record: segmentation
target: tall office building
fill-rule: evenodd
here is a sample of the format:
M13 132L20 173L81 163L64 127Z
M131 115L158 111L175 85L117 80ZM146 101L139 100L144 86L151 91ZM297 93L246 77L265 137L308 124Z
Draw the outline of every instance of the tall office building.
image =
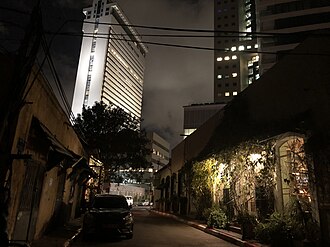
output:
M91 106L97 101L102 101L107 104L112 103L130 113L136 117L141 118L143 86L145 62L145 57L148 51L146 46L141 43L141 39L136 31L130 24L123 12L115 2L108 0L94 0L92 6L84 9L85 19L83 25L83 37L77 74L72 106L72 110L75 115L82 112L83 106Z
M260 39L260 50L266 53L260 55L260 69L261 73L264 73L283 57L288 52L294 48L311 32L330 28L330 1L328 0L258 0L257 8L258 12L260 27L260 32L279 33L277 34L286 33L290 35L276 35L273 37Z
M214 5L215 12L214 15L214 28L216 32L214 42L215 51L214 54L214 102L219 103L227 103L235 96L255 80L259 78L259 64L258 66L259 57L257 53L258 47L256 38L252 35L257 29L257 25L255 7L255 0L215 0Z
M147 132L147 137L150 141L150 145L149 147L152 151L152 152L148 158L152 165L153 170L156 172L163 167L169 163L170 155L170 144L163 138L155 132Z
M220 102L227 103L236 95L256 80L284 56L298 45L306 36L312 32L330 28L330 0L214 0L215 7L214 22L216 34L214 41L215 52L214 55L214 102ZM275 35L261 36L266 33ZM257 38L254 33L258 32Z

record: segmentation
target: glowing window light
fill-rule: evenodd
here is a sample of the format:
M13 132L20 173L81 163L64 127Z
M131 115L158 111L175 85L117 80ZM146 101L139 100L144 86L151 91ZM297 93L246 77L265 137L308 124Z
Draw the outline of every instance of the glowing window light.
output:
M240 51L244 50L245 49L243 45L240 45L238 49Z
M235 90L233 93L233 96L236 96L238 94Z
M236 73L232 73L232 77L237 77L238 74Z
M217 75L217 79L221 79L222 77L222 75Z
M231 47L231 51L236 51L237 50L236 46L232 46L234 47Z
M227 56L223 59L227 61L231 59L229 58L231 57Z
M224 59L221 57L217 57L217 61L222 61Z
M252 48L250 44L249 46L248 44L247 49L251 49Z
M237 58L236 54L235 56L234 54L232 57L233 60L236 60Z
M231 95L230 94L229 92L225 92L225 96L227 97Z
M259 48L259 46L260 45L256 44L255 43L254 48Z

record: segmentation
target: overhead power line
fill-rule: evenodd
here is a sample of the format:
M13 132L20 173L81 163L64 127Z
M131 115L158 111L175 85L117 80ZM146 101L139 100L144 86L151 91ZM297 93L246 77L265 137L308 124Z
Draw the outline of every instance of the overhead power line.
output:
M46 33L53 35L49 44L50 47L56 35L62 35L82 37L93 37L109 39L114 40L119 40L128 41L124 38L112 37L108 34L100 33L96 34L88 33L80 34L82 33L64 32L60 32L64 26L71 22L85 23L103 25L107 25L138 28L162 31L166 31L186 33L210 33L213 35L203 35L181 34L177 35L173 34L144 34L142 35L138 34L138 36L143 37L156 37L163 38L161 37L182 38L245 38L249 37L258 38L273 38L285 36L291 36L296 37L305 34L297 33L291 33L249 32L245 32L229 30L192 29L182 28L165 27L142 25L133 25L114 23L104 22L100 22L81 20L66 20L55 32L47 31ZM143 44L162 46L180 48L202 50L212 51L229 52L233 52L229 50L224 48L217 48L187 45L168 43L148 41L135 41L135 42ZM278 54L276 52L262 51L252 50L247 50L235 51L242 53ZM326 54L296 53L288 52L288 54L305 55L312 55L329 56L330 54ZM320 34L310 33L307 35L320 36L330 36L327 34ZM28 12L16 10L25 14ZM6 8L0 7L0 9L8 9ZM15 11L14 9L10 9L11 11Z
M207 33L216 33L237 34L243 34L248 36L257 35L272 36L276 35L279 36L288 35L292 35L292 33L280 33L272 32L274 33L268 32L246 32L242 31L226 30L205 29L191 29L183 28L163 27L154 26L140 25L122 24L116 23L100 22L82 21L78 21L79 22L94 24L105 25L109 25L127 27L139 28L146 29L156 30L167 31L182 32L186 32ZM69 22L78 22L76 21L78 20L69 20Z
M200 50L213 51L227 52L234 53L249 53L270 54L279 54L276 52L265 51L261 51L254 49L245 50L237 51L232 51L228 48L229 49L222 48L204 47L200 46L184 45L158 42L144 41L138 41L134 40L136 41L131 41L133 42L145 44L149 45L153 45L169 47L181 48L190 49ZM106 39L122 41L129 41L125 38L121 38L113 37L112 38L113 34L102 35L101 37L97 34L89 35L78 33L65 32L63 33L59 32L55 35L73 36L92 38L95 37L103 39ZM325 56L330 56L330 54L320 53L308 53L286 52L282 52L281 50L281 54L299 55L304 56L308 55ZM50 32L46 32L46 33L54 35L56 33Z

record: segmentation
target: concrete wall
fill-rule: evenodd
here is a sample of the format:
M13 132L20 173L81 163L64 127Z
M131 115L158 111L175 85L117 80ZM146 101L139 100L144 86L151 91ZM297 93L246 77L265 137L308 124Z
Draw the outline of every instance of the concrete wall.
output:
M58 188L58 177L59 167L54 167L46 172L47 157L48 149L43 152L39 151L47 148L40 143L29 143L29 138L34 135L31 131L32 118L38 119L52 134L52 137L62 144L65 148L78 155L84 156L84 149L71 125L69 120L56 98L51 88L39 73L37 79L31 84L34 77L37 75L35 69L31 75L29 80L29 84L27 88L31 85L31 88L27 93L26 102L22 108L19 117L14 143L12 149L13 154L19 153L32 155L32 161L40 166L40 171L46 171L36 174L40 181L41 189L37 192L39 196L35 197L34 208L37 211L33 213L34 222L30 227L30 238L33 238L33 231L36 238L40 237L48 225L53 215L56 201L56 196ZM22 194L27 178L26 172L29 165L28 161L18 160L14 160L13 164L11 184L11 201L9 210L8 227L10 238L14 238L27 235L19 231L17 225L28 224L26 221L20 222L22 206ZM28 211L30 209L24 208Z

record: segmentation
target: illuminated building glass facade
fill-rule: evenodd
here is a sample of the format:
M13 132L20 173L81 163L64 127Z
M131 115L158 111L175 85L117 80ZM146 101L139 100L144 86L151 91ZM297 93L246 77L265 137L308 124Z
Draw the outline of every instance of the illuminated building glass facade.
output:
M255 0L215 0L214 5L215 6L214 21L215 36L214 43L215 50L214 55L214 102L219 103L227 103L240 92L259 77L259 64L258 66L259 57L256 52L258 51L257 39L251 34L256 31L257 24L256 21Z
M317 31L319 32L323 29L330 29L330 0L283 0L279 1L269 0L258 0L257 9L260 28L260 32L278 33L280 35L275 35L271 37L260 39L260 47L263 52L260 56L260 69L261 73L265 72L269 69L283 57L300 43L309 33ZM285 33L290 35L282 35Z
M141 118L144 73L145 65L145 57L148 51L146 46L143 45L139 36L133 27L131 27L127 18L117 4L109 0L94 0L92 6L84 9L85 18L83 26L83 32L84 36L82 42L76 80L72 106L72 110L75 115L81 112L83 107L91 106L97 101L102 101L107 104L113 103L114 105L123 109L137 118Z

